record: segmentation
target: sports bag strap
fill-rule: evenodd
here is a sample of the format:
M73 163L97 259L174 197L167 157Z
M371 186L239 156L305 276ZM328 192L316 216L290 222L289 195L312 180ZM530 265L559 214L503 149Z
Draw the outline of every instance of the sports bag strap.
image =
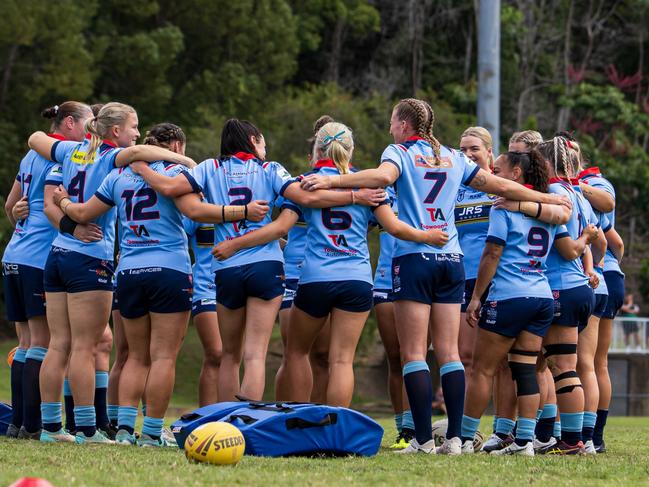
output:
M203 417L201 415L193 412L191 413L187 413L181 416L180 419L186 421L192 421L201 417Z
M251 409L258 410L262 410L275 412L279 412L286 413L291 412L295 409L282 405L282 403L271 403L269 404L259 403L257 404L250 404L249 407Z
M297 429L303 429L317 427L323 427L337 424L337 413L328 413L322 420L318 422L314 422L310 421L300 418L291 418L286 420L286 426L287 430Z
M258 419L247 415L232 415L228 417L228 422L233 422L238 419L239 420L241 420L244 424L249 425L247 424L252 424L258 421Z

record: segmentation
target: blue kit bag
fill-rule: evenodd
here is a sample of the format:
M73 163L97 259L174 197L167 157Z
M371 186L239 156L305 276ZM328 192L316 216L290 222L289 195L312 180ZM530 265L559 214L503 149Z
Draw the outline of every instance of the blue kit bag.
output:
M316 455L339 456L350 455L373 456L378 452L383 435L383 427L367 416L352 409L304 403L251 403L246 407L241 408L224 417L221 421L230 422L241 431L246 441L245 454L260 456L293 456Z
M12 420L12 408L8 405L0 402L0 435L6 435L6 432Z
M171 426L180 446L192 430L202 424L214 421L230 422L240 430L246 441L245 455L278 457L283 456L344 456L349 455L372 456L378 452L383 435L383 428L376 422L367 416L352 409L307 403L279 402L250 402L224 403L207 406L185 416Z

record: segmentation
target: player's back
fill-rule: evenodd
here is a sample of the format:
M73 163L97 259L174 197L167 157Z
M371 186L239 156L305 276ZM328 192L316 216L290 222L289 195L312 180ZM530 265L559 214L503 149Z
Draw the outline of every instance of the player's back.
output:
M91 157L86 158L86 154L90 144L90 138L80 142L59 141L52 148L53 159L62 165L62 184L66 189L72 202L84 203L90 199L101 185L104 179L114 167L115 158L120 150L105 140ZM113 261L115 234L115 210L110 210L94 222L101 228L104 238L98 242L84 243L67 234L58 233L53 245L98 258Z
M44 191L46 182L51 171L56 166L60 172L60 166L42 157L31 149L21 161L16 179L20 184L22 197L27 197L29 208L29 213L27 218L17 221L12 237L5 250L3 260L8 262L26 265L43 269L52 244L58 232L50 223L44 212Z
M372 283L371 269L367 239L367 233L372 211L369 207L357 205L347 205L333 208L301 208L307 227L307 242L303 265L300 277L300 283L358 280ZM322 166L318 168L318 173L324 176L339 174L338 169L333 164L329 166Z
M232 239L260 228L272 221L271 214L277 197L292 180L291 176L279 163L272 161L262 161L250 154L238 153L237 155L220 159L208 159L189 171L202 189L208 202L218 205L245 205L254 200L263 200L268 202L271 211L259 222L244 220L215 225L215 243ZM284 262L278 241L273 241L264 245L242 250L224 261L212 260L212 271L262 261L275 261Z
M521 213L498 209L494 209L490 215L490 225L486 241L498 244L503 246L502 254L489 293L489 300L497 301L519 297L531 297L548 298L552 297L550 286L546 275L548 255L555 239L565 236L565 227L554 225L536 220Z
M547 260L548 269L547 273L551 288L554 290L562 290L575 288L587 284L588 279L584 273L583 266L579 258L570 261L563 258L556 248L552 247ZM568 197L572 204L572 212L569 220L565 225L570 238L577 240L586 226L586 216L581 212L585 211L580 206L577 196L569 181L557 178L551 178L548 192Z
M496 197L466 186L461 186L457 193L455 209L455 222L457 229L460 246L464 255L465 279L473 279L477 277L478 266L485 242L489 225L489 215Z
M97 197L107 204L115 204L119 216L120 256L118 271L129 269L152 267L163 267L186 273L191 272L187 243L182 220L182 216L172 199L159 195L138 175L128 167L113 169L97 192ZM172 177L182 172L183 167L159 161L150 165L156 172Z
M399 219L418 229L425 230L436 228L446 231L449 237L447 244L440 248L427 244L397 240L394 257L415 253L445 253L462 254L455 225L455 204L458 190L461 184L468 185L479 170L478 166L461 153L442 146L440 150L440 160L436 161L431 145L422 138L414 137L400 144L391 144L383 153L381 160L395 163L400 173L395 185L400 204Z

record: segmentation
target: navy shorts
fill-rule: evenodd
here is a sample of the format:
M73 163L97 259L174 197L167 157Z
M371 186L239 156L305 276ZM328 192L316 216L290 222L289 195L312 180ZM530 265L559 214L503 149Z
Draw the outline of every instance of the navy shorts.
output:
M594 291L587 285L577 287L565 290L553 290L554 306L554 318L552 324L554 325L584 328L587 326L589 317L591 316L595 302Z
M38 268L33 267L20 264L3 263L4 298L6 310L7 320L14 322L25 322L30 318L38 316L42 316L46 314L45 303L45 295L43 283L43 270Z
M158 267L143 268L123 270L118 273L117 292L121 314L124 318L133 319L146 315L150 312L161 313L173 313L191 310L192 298L192 275L175 270Z
M471 300L477 279L466 279L465 282L463 300L461 307L461 312L465 313L468 306ZM491 284L489 285L483 294L480 299L482 305L484 305L487 299Z
M246 305L248 297L253 297L268 300L275 298L284 294L284 273L283 264L278 261L264 261L227 268L215 272L215 283L217 288L216 302L230 309L238 309Z
M193 301L191 308L191 316L193 317L206 312L216 312L216 299L201 299Z
M608 295L604 294L595 294L595 301L592 313L595 317L601 318L605 312L608 300Z
M392 289L373 289L373 305L375 306L379 304L386 303L391 303L394 301L392 291Z
M483 305L479 322L480 328L511 338L517 337L523 330L541 337L545 336L552 322L553 316L553 300L549 298L522 297L498 301L488 301Z
M463 303L465 275L461 254L449 254L417 253L393 258L392 267L393 291L393 297L395 301L410 300L427 304L438 303L459 304Z
M89 291L113 291L113 285L112 279L114 272L113 262L100 259L59 247L52 247L44 271L44 288L46 292L62 292L73 293Z
M603 273L608 290L608 299L606 307L601 317L604 318L611 319L615 318L624 301L625 287L625 279L624 275L616 271L607 271Z
M280 310L289 309L292 307L295 297L298 286L299 279L285 279L285 287L281 305Z
M299 285L295 297L294 306L314 317L319 318L327 316L334 308L349 312L368 312L372 307L372 284L362 281L357 281L320 282L314 282Z

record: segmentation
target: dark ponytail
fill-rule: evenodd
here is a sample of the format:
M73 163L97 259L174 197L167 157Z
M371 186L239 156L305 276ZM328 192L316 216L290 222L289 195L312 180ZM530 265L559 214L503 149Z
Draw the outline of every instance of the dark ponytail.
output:
M548 189L548 183L549 177L546 163L539 151L533 148L530 152L507 152L504 154L511 167L517 167L521 168L525 184L531 185L534 190L547 194Z
M253 154L259 158L259 154L257 154L255 148L251 142L249 137L253 137L257 140L261 139L262 135L258 128L247 120L230 119L225 122L222 130L221 139L221 158L229 157L239 152L244 152Z
M51 107L45 108L41 113L42 117L52 120L51 130L54 131L58 129L63 120L71 115L76 122L87 116L90 109L86 104L74 101L66 101L60 105L56 105Z

